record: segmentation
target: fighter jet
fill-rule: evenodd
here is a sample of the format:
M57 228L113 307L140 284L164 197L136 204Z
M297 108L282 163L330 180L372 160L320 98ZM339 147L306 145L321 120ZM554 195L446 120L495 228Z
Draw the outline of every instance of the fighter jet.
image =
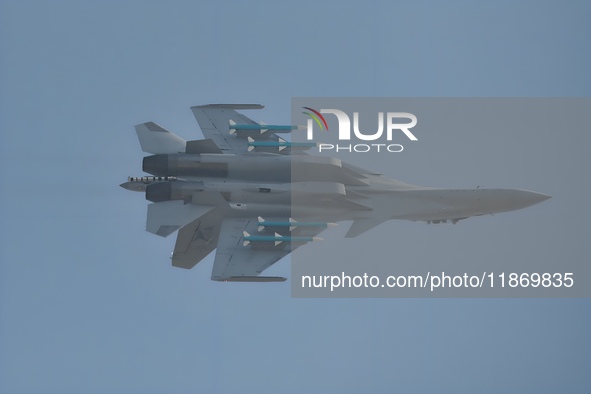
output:
M144 157L142 170L152 176L130 177L121 186L126 189L144 193L149 202L146 230L159 236L166 237L179 230L172 258L172 266L190 269L216 249L211 279L217 281L267 282L286 281L283 277L259 276L263 271L301 245L322 240L317 234L340 221L354 221L345 237L353 238L391 219L422 221L430 224L453 223L471 217L521 209L541 202L551 197L535 192L512 189L443 189L407 184L346 163L338 159L310 155L306 152L314 143L293 143L281 138L277 134L294 132L299 127L290 125L266 125L255 122L235 110L262 109L262 104L211 104L190 107L206 139L187 141L152 122L135 126L142 150L153 155Z

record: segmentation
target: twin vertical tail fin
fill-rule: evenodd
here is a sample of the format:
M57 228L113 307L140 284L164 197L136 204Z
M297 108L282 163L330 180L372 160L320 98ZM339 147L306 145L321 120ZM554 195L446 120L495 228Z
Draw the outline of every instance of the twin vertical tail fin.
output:
M141 147L144 152L155 154L163 154L185 152L186 148L186 141L153 122L148 122L134 126L136 131Z

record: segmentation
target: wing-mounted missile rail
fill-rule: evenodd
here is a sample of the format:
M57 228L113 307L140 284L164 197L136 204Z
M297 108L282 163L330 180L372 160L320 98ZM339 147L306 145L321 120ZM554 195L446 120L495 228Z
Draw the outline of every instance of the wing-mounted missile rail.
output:
M317 143L313 142L293 142L287 141L281 138L276 141L265 140L263 141L258 141L249 136L247 138L248 142L248 146L247 150L250 152L257 148L278 148L279 152L286 148L290 148L292 150L308 150L313 147L317 147Z
M276 141L255 141L252 137L248 137L248 151L250 152L256 148L277 148L281 151L286 148L290 148L292 150L307 150L314 147L318 145L316 142L295 142L287 141L282 138Z
M258 231L260 232L265 229L282 228L286 228L292 231L299 227L307 227L320 228L324 229L328 227L332 227L337 225L336 223L324 222L310 222L296 221L291 218L287 221L268 221L259 216L258 219Z
M272 243L277 246L283 243L303 243L314 242L324 240L319 237L305 237L283 236L277 232L273 235L251 235L245 231L243 233L243 246L246 246L252 243Z
M283 133L290 133L295 130L302 130L306 128L304 126L284 125L277 125L255 124L238 124L230 119L229 122L229 134L235 134L239 137L245 137L254 135L258 135L270 132L274 134Z

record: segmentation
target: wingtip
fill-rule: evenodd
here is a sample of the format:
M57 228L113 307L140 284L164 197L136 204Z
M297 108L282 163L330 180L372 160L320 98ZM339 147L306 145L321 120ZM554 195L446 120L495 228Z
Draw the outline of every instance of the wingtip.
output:
M257 104L226 104L221 103L217 104L207 104L203 105L193 106L189 107L192 109L203 108L225 108L237 110L258 109L263 109L265 105Z

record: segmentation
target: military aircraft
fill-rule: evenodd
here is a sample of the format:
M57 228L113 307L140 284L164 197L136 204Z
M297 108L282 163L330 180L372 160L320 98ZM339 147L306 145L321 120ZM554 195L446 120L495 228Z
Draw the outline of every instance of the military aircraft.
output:
M291 142L281 139L278 134L296 131L297 126L259 124L235 110L262 109L259 104L212 104L190 107L206 139L186 141L151 121L135 126L142 150L153 155L144 157L142 170L153 176L131 177L120 186L129 190L143 192L149 201L146 230L164 238L179 230L172 258L172 266L190 269L217 248L211 278L216 281L268 282L285 281L283 277L258 276L266 269L298 247L321 239L316 236L337 221L353 220L346 237L355 237L390 219L401 219L431 223L455 223L469 217L521 209L546 200L551 196L529 191L510 189L443 189L407 184L346 163L338 159L309 155L304 152L315 144Z

